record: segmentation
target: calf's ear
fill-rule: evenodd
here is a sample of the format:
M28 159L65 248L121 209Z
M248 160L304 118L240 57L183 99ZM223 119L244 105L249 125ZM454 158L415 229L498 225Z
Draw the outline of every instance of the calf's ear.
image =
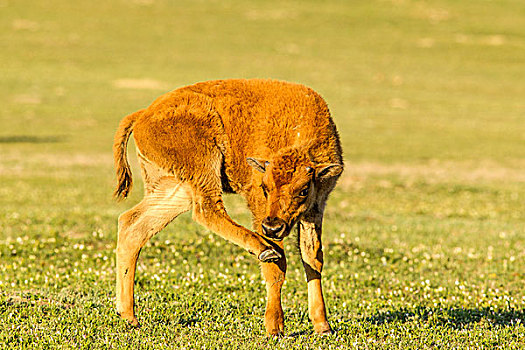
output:
M337 176L341 174L343 170L343 165L339 164L331 164L323 163L325 164L320 164L316 166L316 171L315 173L316 179L328 179L328 178Z
M264 160L257 159L250 157L247 158L247 163L254 168L262 173L265 173L266 169L266 168L269 164L269 162Z

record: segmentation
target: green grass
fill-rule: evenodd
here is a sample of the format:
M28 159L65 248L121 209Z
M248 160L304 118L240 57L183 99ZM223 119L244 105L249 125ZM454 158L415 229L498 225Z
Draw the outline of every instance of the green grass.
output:
M117 1L93 2L0 0L0 68L0 286L0 348L270 348L467 348L525 348L525 68L525 4L519 0L483 1L235 1ZM341 134L347 168L328 205L324 227L325 266L323 281L334 336L316 337L308 320L306 285L294 237L288 238L289 270L283 292L287 336L281 339L265 338L263 322L265 291L258 265L250 255L192 222L190 213L179 218L146 246L139 260L136 295L141 329L129 329L114 313L114 257L117 216L141 199L138 169L133 165L137 185L129 201L117 204L110 199L114 184L111 154L112 136L121 117L145 106L165 91L198 81L231 77L268 77L304 83L318 90L327 99ZM239 197L228 197L229 213L246 226L251 218Z

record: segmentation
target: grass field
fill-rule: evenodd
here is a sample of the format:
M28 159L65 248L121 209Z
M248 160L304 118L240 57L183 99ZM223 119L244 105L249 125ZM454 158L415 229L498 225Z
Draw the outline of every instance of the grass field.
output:
M49 348L104 349L108 348L245 349L324 349L367 348L512 349L525 348L525 34L525 3L520 0L478 1L457 0L281 1L220 1L112 0L100 2L0 0L0 105L0 348ZM133 167L137 185L129 201L117 204L110 198L115 183L111 154L112 136L121 117L147 105L162 93L193 82L228 77L274 78L304 83L319 91L328 102L341 135L347 168L329 202L324 225L325 266L323 281L334 336L314 336L307 314L306 283L293 237L288 238L289 270L283 292L287 336L279 339L265 338L263 322L265 289L254 257L192 222L191 214L183 215L147 244L139 260L136 292L141 329L130 329L114 312L114 257L117 216L142 198L137 167ZM228 197L229 213L246 226L251 221L241 199Z

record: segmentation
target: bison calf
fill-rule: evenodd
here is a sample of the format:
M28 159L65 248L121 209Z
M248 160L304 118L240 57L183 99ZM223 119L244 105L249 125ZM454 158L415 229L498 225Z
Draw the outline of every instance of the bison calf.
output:
M147 108L125 117L121 122L115 136L114 153L118 184L115 194L116 198L125 198L131 189L132 177L126 154L128 138L133 131L145 187L145 196L138 205L120 215L118 222L116 304L118 313L134 325L139 325L134 313L134 279L137 260L141 249L146 242L180 214L193 209L193 219L219 235L252 253L260 260L267 291L265 325L267 333L273 335L283 334L284 328L281 293L287 266L282 241L296 225L298 229L298 241L308 284L308 301L309 315L316 333L330 333L321 286L323 255L321 241L323 213L326 201L343 169L342 152L337 131L324 100L313 90L301 85L269 80L220 80L200 83L175 90L160 97ZM244 196L253 215L253 232L241 226L228 217L222 198L222 193L237 193Z

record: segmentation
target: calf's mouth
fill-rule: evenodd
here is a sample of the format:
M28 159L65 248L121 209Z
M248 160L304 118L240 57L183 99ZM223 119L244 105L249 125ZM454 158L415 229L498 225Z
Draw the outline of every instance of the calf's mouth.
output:
M289 225L283 220L279 218L275 217L268 217L263 220L262 225L262 232L264 236L271 240L278 241L282 241L289 233Z

